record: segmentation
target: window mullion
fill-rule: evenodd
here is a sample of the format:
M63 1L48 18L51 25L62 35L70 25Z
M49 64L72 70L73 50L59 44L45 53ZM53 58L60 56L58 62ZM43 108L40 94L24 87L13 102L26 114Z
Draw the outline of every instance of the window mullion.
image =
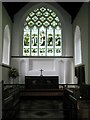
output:
M45 50L46 53L45 53L47 57L47 28L46 29L46 52Z
M32 29L30 29L30 55L31 57L32 47L31 49L32 39Z
M53 27L53 53L55 57L55 29Z
M38 49L37 47L38 51L38 57L39 55L39 41L40 43L39 38L39 27L38 29Z

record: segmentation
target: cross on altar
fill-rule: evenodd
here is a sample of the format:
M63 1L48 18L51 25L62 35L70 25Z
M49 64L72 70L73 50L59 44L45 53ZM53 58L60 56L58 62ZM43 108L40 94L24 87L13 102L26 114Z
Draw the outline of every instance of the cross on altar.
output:
M41 68L40 72L41 70L41 75L39 76L43 76L42 73L43 70Z

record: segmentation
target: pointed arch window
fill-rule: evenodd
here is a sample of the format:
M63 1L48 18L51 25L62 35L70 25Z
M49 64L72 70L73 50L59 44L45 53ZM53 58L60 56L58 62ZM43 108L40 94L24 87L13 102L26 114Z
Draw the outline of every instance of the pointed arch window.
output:
M62 54L62 32L61 23L58 16L57 15L53 10L43 7L36 9L29 13L25 20L24 26L23 39L23 56L61 56Z
M75 31L74 42L75 43L74 50L75 64L75 65L82 64L82 55L81 51L82 53L81 48L81 33L80 28L77 24Z
M10 30L8 25L6 25L4 31L3 45L3 52L2 63L6 65L9 65L10 61Z

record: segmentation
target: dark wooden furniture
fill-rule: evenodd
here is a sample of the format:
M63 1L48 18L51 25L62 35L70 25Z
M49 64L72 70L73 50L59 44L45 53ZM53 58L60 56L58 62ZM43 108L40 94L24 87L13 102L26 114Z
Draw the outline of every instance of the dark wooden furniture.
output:
M78 81L78 85L82 86L80 85L85 84L85 65L81 65L83 64L76 66L75 67L75 76L77 77Z
M25 88L23 89L22 90L20 94L20 95L24 97L27 96L62 96L63 94L63 89L61 89L63 88L59 89L58 78L58 76L25 76Z
M90 100L90 83L89 85L85 84L84 84L80 86L80 90L81 96L84 98L82 99Z
M34 89L58 89L59 87L58 80L58 76L25 76L25 88Z
M9 85L4 84L3 87L2 96L3 94L2 99L3 97L2 102L3 102L2 105L2 120L9 120L13 118L15 116L19 109L20 100L19 95L20 97L19 86L17 85L13 85L7 84Z
M76 89L72 88L73 89L64 88L63 102L64 113L66 118L66 119L73 120L77 120L77 99L73 96L74 92L72 92Z
M82 88L64 88L63 102L64 112L64 113L67 118L65 119L74 120L78 120L76 119L81 120L89 120L90 118L90 97L88 97L88 94L82 96L81 90L80 89Z

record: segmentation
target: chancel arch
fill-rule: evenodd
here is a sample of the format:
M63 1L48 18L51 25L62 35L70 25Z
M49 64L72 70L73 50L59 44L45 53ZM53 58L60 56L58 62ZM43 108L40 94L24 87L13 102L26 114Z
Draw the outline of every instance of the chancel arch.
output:
M40 75L40 70L42 69L44 69L43 74L46 75L55 76L59 74L60 74L60 72L64 72L64 70L62 71L57 67L57 70L56 67L57 66L59 66L58 59L59 61L61 57L64 62L64 57L67 56L72 56L72 49L73 49L71 45L72 43L71 28L72 28L71 21L71 16L63 9L56 3L34 3L29 4L24 7L24 9L21 9L14 17L13 38L12 40L13 44L17 47L12 47L12 56L14 56L14 57L10 59L14 59L16 55L17 56L20 56L20 60L24 58L24 61L26 61L26 71L27 75ZM32 41L33 35L36 40L36 42L38 37L38 41L39 41L40 36L41 36L44 34L40 35L40 30L42 32L43 28L44 30L45 34L45 39L46 41L44 46L42 46L39 44L40 42L37 43L35 47L34 40ZM56 49L55 48L55 28L59 28L60 28L61 40L60 38L61 46L56 46ZM48 46L48 37L50 33L49 32L53 33L50 35L50 39L52 35L53 37L53 42L51 46ZM44 7L43 9L43 11L45 7L45 11L50 11L46 14L42 13L44 12L39 13L37 11L36 14L35 14L35 10L40 9L38 10L39 12L42 7ZM45 67L43 68L42 68L41 64L46 64L48 65L49 69L49 72ZM58 48L61 49L61 53L59 54L55 54L55 50L58 49ZM38 22L32 22L38 19L38 17L36 16L35 18L35 15L40 15L38 14L42 14L41 18L40 16ZM41 47L42 48L47 51L43 53L40 52ZM62 76L62 80L59 81L63 84L64 83L63 78L65 76ZM50 14L51 17L43 17L44 15L48 16L46 15ZM46 50L51 49L51 53L46 52L48 51ZM32 52L34 48L35 48L37 52ZM29 48L29 52L24 53L24 49L26 51L28 51ZM30 42L25 42L24 39L26 39L26 41L30 40ZM39 62L40 64L40 65L38 69L37 68ZM53 23L55 23L56 24L52 24L53 21L58 21ZM29 14L33 17L28 17L29 15ZM27 32L30 36L29 36L25 33ZM53 62L54 68L51 64ZM29 26L28 29L26 29L27 27L25 26ZM56 33L58 32L60 30L58 29ZM52 49L53 47L54 45L54 50ZM50 69L52 67L55 69ZM43 21L44 20L43 24L41 21ZM48 24L50 24L50 28L49 26ZM24 29L25 27L25 31L24 33ZM49 67L49 65L51 65L51 67ZM56 16L51 16L54 15L55 15ZM34 26L35 24L36 26L36 27ZM34 44L33 47L32 44ZM50 23L48 22L51 21ZM28 58L29 60L26 59ZM46 60L47 57L47 62ZM36 34L37 32L37 36ZM51 58L52 56L52 60ZM54 11L54 14L53 13ZM48 19L45 19L46 18ZM56 26L53 26L54 25ZM55 55L57 56L54 56ZM36 57L33 57L34 56ZM43 57L44 56L46 57Z

